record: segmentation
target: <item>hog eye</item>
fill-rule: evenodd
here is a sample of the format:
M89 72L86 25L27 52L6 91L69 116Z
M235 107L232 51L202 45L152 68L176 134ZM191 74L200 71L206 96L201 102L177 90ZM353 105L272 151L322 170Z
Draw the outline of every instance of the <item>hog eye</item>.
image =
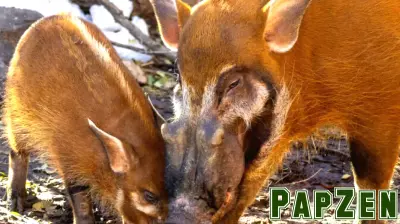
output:
M159 200L157 196L154 194L146 190L145 190L143 194L144 195L144 199L149 203L153 204L157 204Z
M240 79L237 79L237 80L230 84L228 88L228 92L229 91L238 86L240 82Z

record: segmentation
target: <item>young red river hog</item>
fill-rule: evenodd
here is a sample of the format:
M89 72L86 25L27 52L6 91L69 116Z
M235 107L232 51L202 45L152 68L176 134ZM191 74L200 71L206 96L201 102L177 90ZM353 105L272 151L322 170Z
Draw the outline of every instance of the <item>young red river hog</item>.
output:
M400 92L400 1L376 0L245 0L205 0L192 8L178 0L152 0L164 42L172 48L178 48L178 64L181 75L181 84L177 87L174 99L175 107L175 120L163 126L161 133L167 142L166 186L170 199L167 223L236 223L244 210L252 203L257 193L269 178L281 165L285 155L294 141L303 140L318 128L327 125L335 125L348 133L355 183L359 189L388 189L399 153Z
M164 190L164 142L157 127L153 111L144 94L134 78L123 64L110 43L97 27L83 20L66 15L59 15L42 19L31 26L21 38L10 65L6 83L4 113L5 130L11 149L9 159L8 205L11 210L23 211L24 206L25 190L29 153L35 153L46 158L49 163L57 169L65 184L74 215L74 223L95 223L92 211L91 195L105 206L114 208L122 217L125 223L150 223L163 219L167 212L167 199Z

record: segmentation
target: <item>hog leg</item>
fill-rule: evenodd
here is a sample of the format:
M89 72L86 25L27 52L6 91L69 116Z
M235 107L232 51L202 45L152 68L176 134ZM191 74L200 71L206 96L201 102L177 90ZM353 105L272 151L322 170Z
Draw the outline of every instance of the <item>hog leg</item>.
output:
M259 153L246 170L240 187L240 191L234 208L228 212L221 220L219 217L213 217L213 223L217 223L232 224L237 223L240 217L246 208L252 204L256 197L258 193L262 188L265 184L269 177L275 173L279 169L286 154L290 149L290 143L287 139L283 137L279 139L281 140L273 141L276 144L271 144L271 142L268 142L263 145Z
M75 224L91 224L95 223L95 219L93 213L92 201L88 190L90 189L86 186L79 186L71 184L66 182L66 187L69 201L73 211L74 223Z
M23 212L26 195L25 183L26 183L28 167L29 159L29 154L25 153L19 153L11 149L9 155L9 180L7 190L7 205L9 210L14 211L21 213Z
M376 207L378 212L378 202L379 202L378 195L378 190L389 189L395 165L397 161L398 155L397 136L391 139L383 138L386 141L377 141L373 144L365 139L369 139L364 137L362 141L358 139L350 139L350 150L354 176L355 176L355 185L360 189L376 190ZM379 220L370 221L364 220L360 223L385 223L385 221ZM377 139L376 135L370 139ZM378 213L376 215L378 219Z

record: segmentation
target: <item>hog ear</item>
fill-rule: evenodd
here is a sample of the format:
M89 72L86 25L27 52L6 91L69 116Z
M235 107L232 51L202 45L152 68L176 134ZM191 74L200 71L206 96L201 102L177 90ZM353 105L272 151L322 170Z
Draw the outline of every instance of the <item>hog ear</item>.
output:
M190 15L191 11L191 7L185 3L180 0L150 0L154 10L158 24L160 34L165 45L171 49L176 50L178 46L179 38L180 31L186 22Z
M130 166L130 156L128 152L132 151L127 144L125 144L117 138L107 133L99 128L89 119L88 120L89 126L96 136L102 143L107 153L111 169L116 173L125 173L129 170Z
M263 9L267 14L267 19L264 34L265 39L270 47L271 51L279 53L283 53L287 52L292 49L298 38L300 26L304 15L309 4L310 4L311 0L271 0Z

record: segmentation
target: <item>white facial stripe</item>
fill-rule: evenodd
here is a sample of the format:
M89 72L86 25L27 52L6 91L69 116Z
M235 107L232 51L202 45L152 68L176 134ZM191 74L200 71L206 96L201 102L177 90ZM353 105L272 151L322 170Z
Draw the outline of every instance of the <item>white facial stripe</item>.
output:
M182 93L182 115L187 116L189 116L191 109L191 102L190 100L191 98L189 89L184 87Z
M182 117L189 116L190 114L191 107L190 102L190 93L187 88L184 87L186 86L181 87L177 85L174 89L174 93L172 99L174 114L174 118L172 119L176 120Z
M174 88L173 92L172 101L173 108L174 114L174 119L179 119L177 118L181 117L183 108L182 107L182 100L181 95L182 97L181 91L182 91L180 86L178 83Z
M157 207L154 205L147 203L143 203L141 199L139 194L135 192L133 192L132 194L131 192L132 203L133 201L133 206L138 210L150 216L156 216L158 211Z
M216 88L216 84L217 82L216 80L207 84L204 88L204 92L202 100L201 111L200 116L202 116L204 114L208 114L208 113L214 102L216 98L215 92Z

